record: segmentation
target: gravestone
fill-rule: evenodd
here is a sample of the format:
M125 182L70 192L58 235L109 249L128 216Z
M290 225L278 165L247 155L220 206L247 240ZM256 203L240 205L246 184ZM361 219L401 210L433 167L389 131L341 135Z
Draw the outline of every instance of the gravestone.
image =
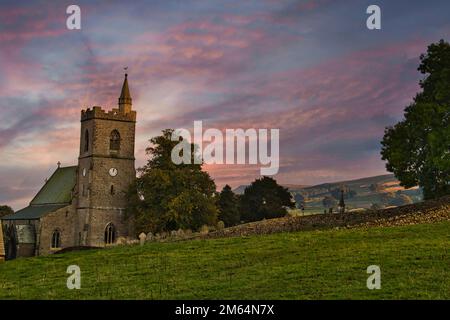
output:
M116 243L119 245L125 245L127 243L127 239L124 237L120 237L118 238Z
M145 244L145 241L147 237L145 233L141 233L139 236L139 241L141 246Z
M177 237L181 239L184 238L185 233L184 232L181 228L179 229L178 229L177 233Z

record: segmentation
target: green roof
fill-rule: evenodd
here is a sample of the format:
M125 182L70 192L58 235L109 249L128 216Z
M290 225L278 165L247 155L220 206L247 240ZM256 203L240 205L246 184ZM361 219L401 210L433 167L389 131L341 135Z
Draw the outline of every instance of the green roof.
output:
M76 182L76 176L77 166L72 167L58 168L46 183L41 189L30 203L30 205L55 204L67 204L71 202L72 198L72 192L75 186Z
M39 205L29 206L23 209L18 211L14 214L5 216L0 219L2 220L31 220L38 219L44 215L51 212L52 212L69 205L67 204L60 204L58 205L53 204L49 205Z
M29 220L38 219L44 215L64 207L70 204L72 200L72 192L76 184L76 178L77 166L72 167L58 168L33 199L28 207L18 211L14 214L2 217L1 220Z

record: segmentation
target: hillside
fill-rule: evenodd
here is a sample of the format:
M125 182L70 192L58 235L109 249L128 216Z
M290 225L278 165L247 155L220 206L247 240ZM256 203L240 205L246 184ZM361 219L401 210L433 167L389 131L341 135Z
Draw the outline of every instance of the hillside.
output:
M353 180L348 180L329 183L324 183L312 186L301 185L295 184L283 184L283 186L287 188L291 191L300 191L302 190L310 192L320 192L320 190L327 190L331 188L335 188L341 186L342 184L349 185L353 187L360 187L364 188L366 186L377 183L381 184L385 183L398 182L398 181L393 174L385 174L387 175L382 175L357 179ZM232 190L238 194L242 194L248 185L242 185Z
M15 260L0 264L0 299L349 299L450 299L450 253L448 249L449 219L450 213L449 204L447 200L395 209L396 215L389 211L378 212L384 219L376 219L353 228L288 232L214 239L173 242L151 242L144 245L120 246L107 249L68 253L50 256ZM67 267L72 264L79 265L82 273L81 290L70 290L66 289ZM382 271L382 290L367 290L367 266L379 265Z
M305 185L291 184L283 184L283 187L287 188L292 191L301 190L310 187L310 186ZM243 194L245 190L249 185L241 185L234 189L233 188L233 192L237 194Z
M344 187L351 192L351 196L346 199L347 209L369 208L373 205L384 207L392 205L399 205L398 200L401 196L399 195L405 195L414 203L422 200L422 194L419 188L405 189L401 187L398 180L391 174L383 175L352 180L329 183L325 183L313 186L306 186L287 184L282 186L286 186L293 195L300 194L305 200L305 208L307 214L324 212L324 207L321 201L327 196L332 196L339 198L339 190ZM233 190L238 194L242 194L247 186L243 185Z

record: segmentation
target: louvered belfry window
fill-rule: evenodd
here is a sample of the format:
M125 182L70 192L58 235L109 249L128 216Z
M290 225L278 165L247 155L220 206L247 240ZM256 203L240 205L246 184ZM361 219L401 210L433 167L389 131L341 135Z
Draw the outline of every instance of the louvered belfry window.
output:
M120 150L120 136L119 131L115 130L114 129L111 133L111 137L109 141L109 149L112 150L116 151Z

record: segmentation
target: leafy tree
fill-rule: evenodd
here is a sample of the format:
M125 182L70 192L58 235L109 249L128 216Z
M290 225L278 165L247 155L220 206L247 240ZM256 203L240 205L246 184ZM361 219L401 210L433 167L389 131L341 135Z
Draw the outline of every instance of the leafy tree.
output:
M322 201L323 206L326 208L332 208L336 206L337 204L337 199L332 196L325 196L323 200Z
M286 207L291 208L295 208L295 202L293 201L291 193L285 188L280 185L272 178L264 176L260 179L256 179L250 186L246 188L240 202L241 214L242 219L247 222L280 217L285 216L287 213Z
M5 216L7 215L14 214L14 212L12 208L6 205L2 205L1 207L0 205L0 218Z
M430 45L426 54L420 56L421 63L418 69L426 77L419 83L423 91L416 95L412 104L405 109L404 120L391 127L386 128L382 144L381 158L387 161L387 169L395 174L404 188L410 188L417 185L422 186L425 200L450 194L450 44L441 40L440 42Z
M215 225L217 218L217 211L215 195L216 185L207 172L202 171L202 164L181 164L177 165L172 162L171 155L173 148L179 143L186 143L181 138L177 141L172 141L173 129L166 129L161 136L154 137L150 141L152 145L145 150L150 157L146 165L138 169L139 176L128 192L128 201L127 216L133 219L138 233L151 231L156 232L174 230L181 228L197 230L203 225ZM192 161L197 147L194 144L190 144L191 154Z
M240 215L238 201L238 197L234 193L229 185L226 185L222 190L219 196L218 204L219 210L219 217L218 215L219 220L224 222L225 226L228 227L233 226L239 224L240 220Z

